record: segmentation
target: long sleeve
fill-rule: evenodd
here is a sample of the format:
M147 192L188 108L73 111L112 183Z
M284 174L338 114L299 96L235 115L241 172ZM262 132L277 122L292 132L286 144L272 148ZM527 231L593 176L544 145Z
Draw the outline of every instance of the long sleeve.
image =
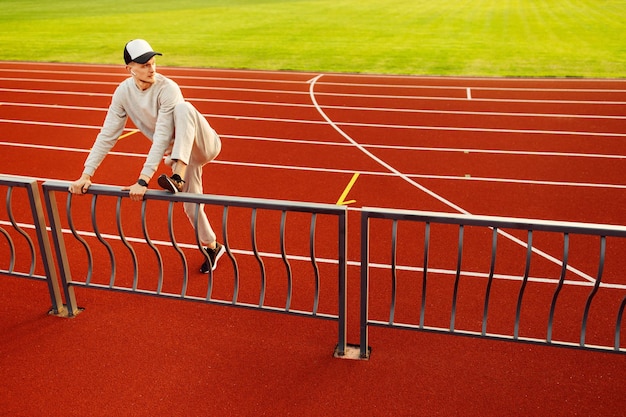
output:
M102 128L96 139L88 156L84 164L84 169L83 173L93 176L93 175L105 157L115 144L123 131L127 120L127 115L120 101L120 97L121 93L119 87L114 94L111 104L109 108Z

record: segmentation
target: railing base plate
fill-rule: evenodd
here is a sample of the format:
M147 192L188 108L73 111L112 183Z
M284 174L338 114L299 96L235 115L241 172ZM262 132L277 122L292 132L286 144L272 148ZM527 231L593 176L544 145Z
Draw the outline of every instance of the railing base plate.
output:
M344 353L342 356L339 352L339 346L335 347L334 357L340 359L363 360L369 360L371 352L371 347L367 347L367 353L365 357L362 357L360 353L360 345L347 345Z
M84 310L84 308L79 308L75 311L73 315L70 315L66 305L65 306L64 304L62 309L56 313L55 313L53 308L48 311L48 315L52 315L57 317L68 318L73 318Z

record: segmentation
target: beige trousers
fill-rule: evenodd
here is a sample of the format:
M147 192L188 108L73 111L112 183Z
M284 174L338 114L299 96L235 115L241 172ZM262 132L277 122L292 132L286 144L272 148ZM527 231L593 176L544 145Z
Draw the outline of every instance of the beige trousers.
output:
M193 105L185 101L176 106L174 112L175 136L170 159L179 160L187 164L187 166L183 180L185 181L183 191L198 194L203 194L203 166L215 159L221 150L221 140L215 131ZM216 236L204 211L204 205L200 205L197 232L200 240L203 245L211 244L216 241ZM191 223L195 228L196 220L196 204L190 203L184 203L184 210Z

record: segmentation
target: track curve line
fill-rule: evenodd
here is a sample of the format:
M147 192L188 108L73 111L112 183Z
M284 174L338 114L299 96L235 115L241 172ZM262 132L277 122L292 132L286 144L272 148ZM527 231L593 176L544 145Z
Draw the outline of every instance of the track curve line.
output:
M317 82L324 74L320 74L307 81L309 84L309 95L313 105L318 112L329 125L343 137L371 159L395 175L454 210L462 214L470 215L473 214L447 199L415 181L372 153L346 133L331 119L327 115L317 101L315 93L315 86ZM562 267L562 261L535 247L531 247L532 252ZM571 272L590 282L595 282L595 278L568 264L566 268ZM504 231L498 229L497 233L517 244L527 249L527 243Z

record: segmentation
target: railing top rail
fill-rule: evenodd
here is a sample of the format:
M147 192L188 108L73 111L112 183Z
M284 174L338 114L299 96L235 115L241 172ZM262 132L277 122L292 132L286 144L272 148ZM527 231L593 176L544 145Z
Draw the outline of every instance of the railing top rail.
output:
M233 207L256 208L278 210L284 210L302 212L313 212L321 214L341 215L347 213L347 207L332 204L318 203L309 203L293 201L230 196L184 193L171 194L165 191L153 190L148 190L145 195L145 199L154 200L184 202L218 205ZM118 197L128 197L128 191L122 191L119 186L92 184L89 189L88 194L104 195ZM55 191L67 191L70 184L68 181L49 180L43 183L43 188Z
M405 220L458 225L493 227L526 230L584 234L619 237L626 237L626 226L618 225L598 224L575 222L557 221L478 215L472 215L453 213L390 209L363 207L361 211L363 216L395 220Z
M37 182L35 179L28 177L17 176L2 174L0 174L0 185L9 186L16 186L25 187Z

